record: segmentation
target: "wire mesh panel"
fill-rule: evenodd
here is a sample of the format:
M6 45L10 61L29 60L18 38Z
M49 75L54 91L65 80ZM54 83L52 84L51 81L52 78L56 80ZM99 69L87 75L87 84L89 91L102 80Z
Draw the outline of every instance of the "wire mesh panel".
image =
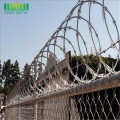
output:
M34 104L24 104L26 105L21 105L20 107L20 111L19 115L20 113L20 118L18 119L23 120L34 120L34 115L35 117L34 113L35 111Z
M16 107L7 108L6 113L6 119L9 120L19 120L19 107L18 106L14 106Z
M67 120L90 119L120 119L120 54L120 42L119 31L115 20L105 4L107 3L103 0L102 1L92 0L80 0L72 9L68 15L54 33L44 46L40 51L31 64L27 69L9 95L6 101L7 113L7 119L10 120Z
M74 106L75 106L78 113L79 118L82 119L116 119L117 117L117 120L120 113L120 87L116 87L118 88L113 88L99 91L88 93L83 94L79 95L72 96L72 98L71 102L73 102Z
M41 102L38 102L37 115L37 120L43 120L44 118L44 109L45 111L44 105L44 101L39 101ZM48 117L47 115L46 117Z
M74 91L75 90L64 92L66 93L56 95L56 97L52 97L42 100L44 101L39 102L38 109L38 120L60 120L69 120L88 119L119 119L120 115L120 87L115 87L114 88L113 83L116 85L116 84L120 84L120 83L114 83L113 81L112 85L109 81L107 84L108 85L100 84L102 85L92 86L94 87L89 86L89 90L85 88L87 87L81 88L81 92L79 89Z
M44 100L44 103L42 100L39 104L38 109L38 120L57 120L55 119L60 120L64 120L68 119L69 114L68 113L68 98L64 96L62 97L58 96L60 97L56 97Z

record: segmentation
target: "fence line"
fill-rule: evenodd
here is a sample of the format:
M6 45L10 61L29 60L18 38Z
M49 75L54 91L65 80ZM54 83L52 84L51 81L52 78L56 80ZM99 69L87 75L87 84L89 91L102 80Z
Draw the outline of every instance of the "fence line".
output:
M105 5L105 1L98 2L97 0L81 0L74 6L68 15L51 37L35 58L31 64L23 75L17 83L8 97L6 101L7 115L7 120L67 120L90 119L119 119L120 115L120 62L119 58L120 52L120 40L119 33L116 22L106 6ZM102 17L99 20L95 17L96 13L96 8L98 11L97 17ZM101 27L104 32L106 34L102 34ZM100 22L103 18L102 25ZM115 35L112 30L114 29ZM111 19L112 23L109 23ZM105 46L105 40L107 44ZM111 53L112 56L108 55ZM106 20L109 19L109 22ZM117 56L116 58L113 56ZM99 9L101 12L100 14Z

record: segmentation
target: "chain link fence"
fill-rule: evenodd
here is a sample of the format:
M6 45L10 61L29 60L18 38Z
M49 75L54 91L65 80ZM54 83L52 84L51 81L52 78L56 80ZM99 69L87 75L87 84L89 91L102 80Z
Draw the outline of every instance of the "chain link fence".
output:
M105 5L106 1L88 0L80 0L72 9L68 15L51 37L35 58L31 64L27 69L9 95L6 101L6 110L7 114L6 119L9 120L68 120L91 119L120 119L120 62L119 58L120 54L120 42L119 31L116 22L108 9ZM115 30L115 34L111 33ZM104 35L101 30L101 28L104 32Z
M87 85L78 86L74 88L71 88L65 91L62 91L58 93L55 93L51 95L30 101L23 103L15 105L13 105L7 108L7 119L10 120L37 120L70 120L89 119L120 119L120 78L120 73L119 75L115 75L113 79L108 78L108 79L101 80Z

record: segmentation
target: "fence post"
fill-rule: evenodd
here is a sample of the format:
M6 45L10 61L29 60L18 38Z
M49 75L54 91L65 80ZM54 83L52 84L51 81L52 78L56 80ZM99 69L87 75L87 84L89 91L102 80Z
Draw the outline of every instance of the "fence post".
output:
M18 107L18 120L21 120L20 115L20 104Z
M37 110L38 104L39 103L35 102L34 107L34 120L37 120Z
M18 120L21 120L20 115L20 94L18 94ZM20 85L18 88L19 92L20 90Z
M34 85L34 90L33 99L37 98L36 97L36 82L37 78L36 80L37 74L37 69L36 60L35 58L34 65L34 81L33 79ZM35 100L34 105L34 120L37 120L37 102Z

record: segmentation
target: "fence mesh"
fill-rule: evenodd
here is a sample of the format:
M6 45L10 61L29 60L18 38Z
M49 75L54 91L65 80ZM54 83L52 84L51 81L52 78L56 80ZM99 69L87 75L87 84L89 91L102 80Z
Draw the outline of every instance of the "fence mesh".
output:
M76 88L72 88L63 92L62 90L60 93L55 93L52 95L41 97L41 99L35 99L34 101L30 101L16 105L8 107L7 110L7 119L10 120L18 120L18 118L21 120L35 120L33 119L42 120L69 120L88 119L120 119L120 79L119 81L120 73L116 79L108 79L105 83L101 81L98 83L91 84L83 86L77 86Z

